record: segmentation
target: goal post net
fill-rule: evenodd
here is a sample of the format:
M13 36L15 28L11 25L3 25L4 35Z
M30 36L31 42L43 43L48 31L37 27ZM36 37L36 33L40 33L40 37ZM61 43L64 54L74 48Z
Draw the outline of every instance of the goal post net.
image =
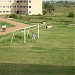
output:
M39 29L40 29L39 24L38 25L28 26L29 27L21 28L21 29L17 29L13 32L12 38L11 38L11 43L13 42L13 39L15 39L14 37L15 37L15 35L17 33L17 31L20 31L23 32L22 34L23 34L24 43L26 43L27 39L31 31L33 31L34 32L34 30L37 30L37 38L39 39L39 32L40 30ZM19 34L18 34L19 35ZM17 39L17 38L16 39Z

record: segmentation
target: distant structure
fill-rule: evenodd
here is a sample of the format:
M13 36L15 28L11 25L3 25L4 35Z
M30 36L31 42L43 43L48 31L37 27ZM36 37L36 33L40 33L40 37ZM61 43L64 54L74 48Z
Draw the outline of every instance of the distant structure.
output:
M22 14L25 15L23 14L27 15L25 14L30 15L35 15L42 14L42 0L0 0L0 15L3 14L15 14L13 13Z

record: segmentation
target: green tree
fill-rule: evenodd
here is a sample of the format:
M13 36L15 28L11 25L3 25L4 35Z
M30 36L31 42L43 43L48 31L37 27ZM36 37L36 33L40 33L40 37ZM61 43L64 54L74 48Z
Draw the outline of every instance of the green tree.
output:
M64 4L65 7L69 7L69 2L67 1L65 1Z
M43 4L43 8L46 9L48 8L49 2L44 2Z
M47 3L44 3L43 8L48 10L48 11L51 15L52 17L52 14L55 9L54 10L54 5L49 2L45 2Z
M47 14L47 10L44 9L43 11L43 15L46 15Z
M54 5L49 3L47 9L49 12L49 13L53 14L52 13L54 10Z

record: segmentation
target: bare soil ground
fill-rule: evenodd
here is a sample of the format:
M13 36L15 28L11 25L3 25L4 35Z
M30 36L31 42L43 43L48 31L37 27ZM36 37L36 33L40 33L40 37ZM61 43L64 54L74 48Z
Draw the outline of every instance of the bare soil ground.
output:
M3 33L1 28L0 30L0 35L6 35L6 34L14 32L16 29L21 29L29 26L29 25L17 22L13 21L9 19L4 18L0 18L0 21L6 22L11 24L12 25L16 26L11 28L6 28L6 31L4 32Z

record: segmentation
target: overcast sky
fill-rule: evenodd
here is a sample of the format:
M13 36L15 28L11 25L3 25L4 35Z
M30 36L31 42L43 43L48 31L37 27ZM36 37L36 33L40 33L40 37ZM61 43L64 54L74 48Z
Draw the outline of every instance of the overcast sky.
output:
M52 0L55 1L75 1L75 0ZM45 1L52 1L50 0L42 0Z

